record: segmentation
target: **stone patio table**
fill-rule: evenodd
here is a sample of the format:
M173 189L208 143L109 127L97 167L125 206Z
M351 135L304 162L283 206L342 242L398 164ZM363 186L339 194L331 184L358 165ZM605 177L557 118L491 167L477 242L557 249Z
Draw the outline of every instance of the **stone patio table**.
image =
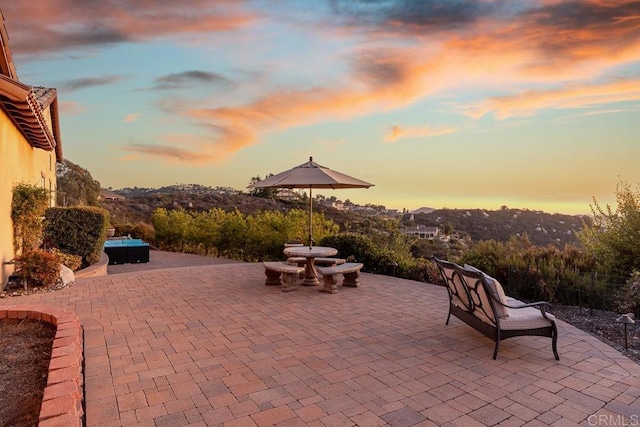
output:
M302 257L306 258L304 277L302 284L308 286L314 286L319 285L318 275L314 265L315 264L314 260L318 257L327 257L336 255L339 252L335 248L319 246L303 246L299 247L288 247L284 249L284 254L289 257Z

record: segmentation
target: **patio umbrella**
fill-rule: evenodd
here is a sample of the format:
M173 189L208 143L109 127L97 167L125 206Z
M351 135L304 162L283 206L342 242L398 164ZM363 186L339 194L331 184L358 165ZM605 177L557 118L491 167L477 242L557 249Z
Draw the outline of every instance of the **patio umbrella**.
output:
M311 156L308 162L295 167L286 171L282 172L250 185L249 188L309 188L309 246L312 247L312 191L314 188L319 189L338 189L361 188L368 188L374 185L320 165L314 162Z

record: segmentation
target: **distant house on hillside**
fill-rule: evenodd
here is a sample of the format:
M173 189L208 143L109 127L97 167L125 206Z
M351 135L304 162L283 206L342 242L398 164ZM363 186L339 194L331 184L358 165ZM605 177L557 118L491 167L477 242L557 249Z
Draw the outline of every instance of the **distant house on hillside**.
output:
M275 197L281 200L297 200L300 198L299 194L294 191L290 189L279 189L276 194Z
M338 200L324 200L323 205L340 211L345 210L345 206L343 202Z
M4 286L8 277L14 270L14 265L9 262L15 258L14 245L13 223L11 219L11 208L14 185L23 183L40 186L50 192L50 205L54 207L57 184L56 177L56 163L63 160L58 112L57 89L26 85L19 81L8 43L9 39L4 22L4 17L0 11L0 96L0 278L0 285Z
M410 235L419 239L434 239L438 237L440 232L439 228L437 227L421 225L416 225L418 226L408 227L404 230L406 234Z
M102 200L123 200L126 198L125 197L119 194L109 190L105 189L100 189L99 199Z

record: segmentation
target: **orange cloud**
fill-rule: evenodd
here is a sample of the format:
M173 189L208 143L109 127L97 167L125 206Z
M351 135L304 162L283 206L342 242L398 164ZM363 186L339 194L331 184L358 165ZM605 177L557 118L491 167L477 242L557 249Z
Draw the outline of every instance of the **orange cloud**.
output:
M116 159L118 161L132 161L137 160L138 156L134 154L130 154L130 155L123 156Z
M560 89L522 92L516 95L489 99L474 106L469 114L477 118L491 112L500 118L526 115L543 108L578 108L638 99L636 81L624 81L598 85L588 82L614 67L640 61L640 20L633 18L635 10L640 13L640 2L571 2L555 1L523 11L510 19L501 20L488 16L469 19L465 28L458 31L431 23L426 34L419 33L426 29L417 25L402 26L397 22L387 28L387 35L405 33L403 46L394 48L387 42L384 49L364 49L353 54L351 74L340 86L272 93L248 104L232 107L194 109L186 111L185 115L217 130L216 143L232 152L259 141L261 133L329 120L345 120L366 114L403 107L435 93L467 85L484 85L488 89L513 90L526 85L554 82L564 86ZM395 127L386 138L391 143L401 138L434 136L454 132L453 128L432 129L428 127L412 128ZM386 35L380 28L371 34L371 45L379 45ZM566 86L565 81L584 83Z
M455 132L457 129L450 127L444 127L435 129L429 126L415 127L403 127L396 125L394 125L385 139L388 142L393 143L397 142L397 140L405 138L425 138L445 135Z
M640 79L633 80L621 80L600 85L592 84L570 85L557 89L528 91L515 95L489 99L471 109L470 116L477 119L492 112L499 120L511 117L532 115L537 111L543 109L571 109L589 107L599 105L640 100Z
M406 106L438 88L441 83L440 79L429 79L424 77L441 69L441 64L411 49L389 50L381 51L364 51L355 58L353 65L354 72L347 82L335 87L317 87L309 89L272 92L247 104L231 107L183 109L187 103L160 102L166 113L180 114L197 121L197 125L212 130L215 146L222 152L232 153L258 142L262 133L326 121L341 121L380 111L385 111ZM423 62L408 58L422 58Z
M143 114L141 113L130 113L132 114L127 114L123 120L123 122L128 123L130 123L135 121Z
M535 81L582 80L599 76L605 70L640 60L640 1L586 1L557 1L547 2L538 7L533 7L514 17L512 21L487 20L479 22L473 30L460 37L452 37L446 43L447 50L466 61L462 64L469 72L491 74L509 81Z

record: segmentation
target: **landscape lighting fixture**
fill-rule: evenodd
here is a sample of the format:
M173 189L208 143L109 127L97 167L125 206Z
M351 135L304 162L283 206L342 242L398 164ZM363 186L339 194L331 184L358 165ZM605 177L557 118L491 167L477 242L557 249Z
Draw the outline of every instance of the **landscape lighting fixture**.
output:
M633 313L629 313L623 315L616 319L616 322L619 322L624 324L625 339L625 351L628 351L627 324L635 324L635 322L633 319L634 316Z

